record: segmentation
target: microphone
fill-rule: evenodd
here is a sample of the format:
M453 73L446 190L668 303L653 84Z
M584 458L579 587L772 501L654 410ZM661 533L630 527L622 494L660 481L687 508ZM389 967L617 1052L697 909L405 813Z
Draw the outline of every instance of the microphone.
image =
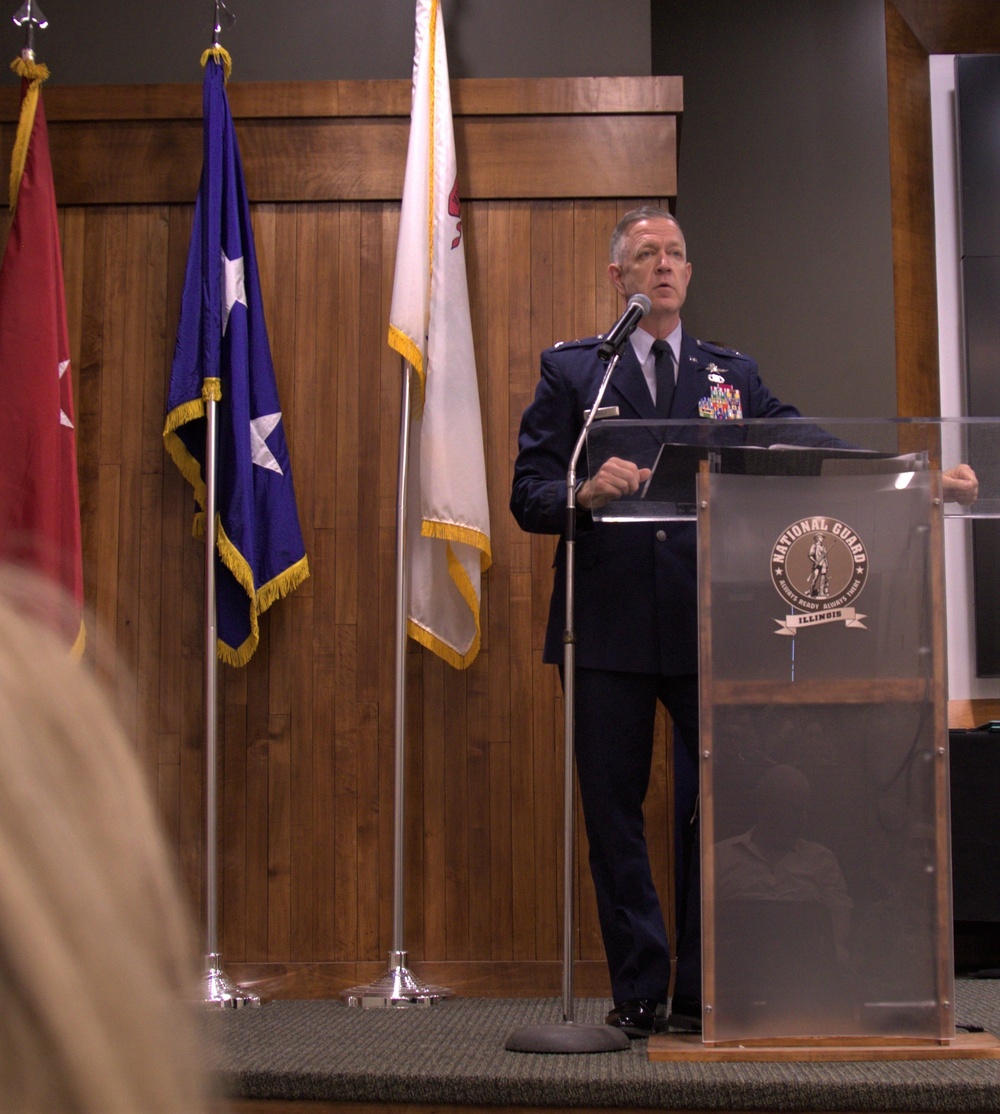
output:
M640 321L651 309L651 301L645 294L635 293L629 298L625 311L605 337L598 350L599 358L607 359L620 350L628 337L634 332Z

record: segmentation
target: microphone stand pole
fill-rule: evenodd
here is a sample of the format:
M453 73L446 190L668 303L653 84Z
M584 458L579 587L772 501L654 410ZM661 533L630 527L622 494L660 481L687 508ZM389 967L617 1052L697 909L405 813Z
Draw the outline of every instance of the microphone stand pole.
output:
M590 428L599 408L612 374L620 359L620 349L610 359L598 391L572 453L567 473L566 524L564 533L566 554L566 626L563 638L564 746L564 845L563 870L563 1019L561 1023L526 1026L514 1031L504 1047L510 1051L566 1053L587 1053L625 1050L630 1046L629 1038L621 1030L609 1025L583 1025L575 1022L574 972L573 958L574 940L574 890L573 886L575 797L574 739L575 735L575 650L574 591L576 516L576 467Z

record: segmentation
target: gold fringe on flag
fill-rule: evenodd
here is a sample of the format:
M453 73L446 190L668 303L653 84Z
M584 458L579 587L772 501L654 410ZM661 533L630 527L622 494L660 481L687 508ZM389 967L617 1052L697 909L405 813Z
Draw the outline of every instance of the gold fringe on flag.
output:
M217 45L205 50L200 59L200 64L204 69L209 58L215 58L223 68L225 82L228 83L232 70L232 60L230 54L222 47Z
M12 212L15 208L21 180L23 173L35 118L40 86L50 75L48 68L19 55L10 65L10 69L20 77L28 80L30 84L21 103L19 119L14 147L12 152L9 185L9 205Z
M217 646L220 659L233 667L241 667L247 664L259 642L259 616L278 600L291 592L309 577L308 559L304 555L299 561L259 588L255 589L252 571L248 563L226 534L221 521L221 516L216 516L217 548L222 561L247 593L250 603L250 615L251 633L242 645L234 649L219 640Z

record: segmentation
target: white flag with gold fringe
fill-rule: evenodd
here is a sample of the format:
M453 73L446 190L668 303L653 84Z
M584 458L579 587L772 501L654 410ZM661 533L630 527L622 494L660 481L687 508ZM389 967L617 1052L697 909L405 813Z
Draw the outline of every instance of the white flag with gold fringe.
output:
M481 640L480 618L482 575L491 563L489 516L482 426L469 303L444 31L439 0L417 0L411 120L390 317L389 342L416 370L407 479L408 634L456 668L466 668L477 656Z

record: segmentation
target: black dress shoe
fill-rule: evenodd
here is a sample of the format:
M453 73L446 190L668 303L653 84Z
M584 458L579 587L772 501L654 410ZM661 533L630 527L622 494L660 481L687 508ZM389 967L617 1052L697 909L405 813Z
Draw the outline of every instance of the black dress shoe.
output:
M606 1024L619 1028L630 1037L648 1037L653 1034L666 1031L665 1006L654 999L627 999L610 1011L606 1018Z
M691 1033L702 1033L702 1006L700 1001L692 997L680 996L675 996L671 1002L670 1012L666 1020L666 1027L668 1032Z

